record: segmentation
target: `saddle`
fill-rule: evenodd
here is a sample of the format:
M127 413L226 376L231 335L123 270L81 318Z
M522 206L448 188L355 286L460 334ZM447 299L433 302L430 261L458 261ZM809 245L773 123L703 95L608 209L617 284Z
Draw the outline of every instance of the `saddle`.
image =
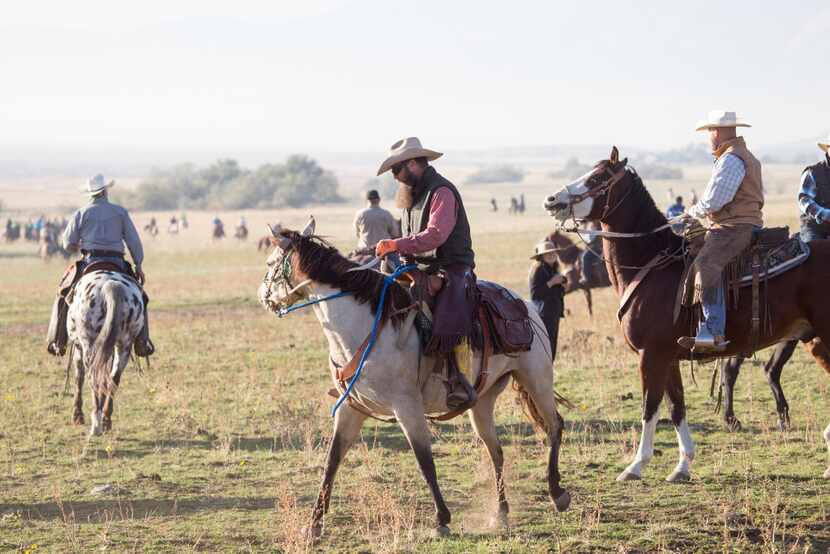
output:
M762 307L764 314L764 329L771 334L772 326L766 300L767 289L765 285L763 307L760 297L761 286L766 284L768 280L804 263L810 255L809 246L803 242L798 234L789 235L789 227L766 228L756 231L749 246L734 260L725 267L723 277L728 302L731 297L732 305L737 308L741 288L751 287L752 297L752 313L751 344L757 344L760 332ZM696 255L704 238L703 233L695 232L695 236L691 238L690 254L679 285L674 314L675 322L682 307L692 308L700 303L700 290L695 285L695 274L691 261ZM693 320L699 315L699 310L693 310Z
M83 260L78 260L68 266L63 275L58 286L58 295L65 299L71 299L71 294L76 284L84 276L91 273L101 271L112 271L120 273L129 277L138 283L138 280L130 263L124 260L124 268L115 263L103 260L85 264ZM143 288L139 285L144 295Z

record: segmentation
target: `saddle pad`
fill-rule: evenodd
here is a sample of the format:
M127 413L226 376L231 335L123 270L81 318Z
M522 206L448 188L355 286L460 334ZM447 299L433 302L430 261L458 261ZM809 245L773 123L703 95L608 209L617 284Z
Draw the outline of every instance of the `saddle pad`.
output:
M770 278L787 271L802 264L810 256L810 247L801 240L799 235L794 235L793 237L775 247L760 253L760 260L761 264L760 279ZM746 287L752 285L752 255L750 250L741 255L735 262L735 274L727 268L727 275L737 275L729 282L730 286Z

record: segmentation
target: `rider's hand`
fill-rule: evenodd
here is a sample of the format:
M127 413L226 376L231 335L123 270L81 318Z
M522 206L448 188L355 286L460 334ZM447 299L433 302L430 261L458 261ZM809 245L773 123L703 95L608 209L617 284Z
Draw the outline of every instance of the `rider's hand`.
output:
M565 278L561 275L557 274L552 277L548 282L548 286L550 287L563 284L565 283Z
M141 286L144 286L146 278L144 273L142 269L140 268L136 268L135 270L136 276L138 281Z
M375 248L375 255L379 257L383 257L398 250L395 240L385 239L378 242Z

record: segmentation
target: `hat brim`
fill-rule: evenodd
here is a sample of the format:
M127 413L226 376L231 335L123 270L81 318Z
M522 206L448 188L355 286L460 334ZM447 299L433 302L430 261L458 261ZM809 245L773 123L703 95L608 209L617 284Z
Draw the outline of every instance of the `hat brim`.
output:
M696 131L707 131L716 128L724 128L729 127L733 128L740 127L752 127L752 125L739 119L734 122L726 123L713 123L706 121L701 121L697 123Z
M538 260L545 254L550 253L554 253L558 250L556 249L550 249L537 253L530 257L531 260Z
M114 186L115 181L113 180L101 187L94 189L89 189L88 185L80 188L80 192L91 195L97 194L106 189L110 188Z
M399 154L388 157L380 166L377 173L377 177L388 171L395 165L400 162L423 157L430 161L435 160L443 156L443 153L423 148L414 149L408 150Z

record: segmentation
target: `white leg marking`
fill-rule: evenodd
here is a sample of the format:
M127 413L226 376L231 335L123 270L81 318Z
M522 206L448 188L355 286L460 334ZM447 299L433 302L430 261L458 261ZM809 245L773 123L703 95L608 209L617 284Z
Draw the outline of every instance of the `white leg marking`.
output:
M691 462L694 460L694 445L686 419L684 418L675 429L678 440L679 452L679 461L673 472L669 476L668 480L672 481L677 480L688 480Z
M829 423L824 431L823 436L828 447L828 452L830 455L830 425ZM822 476L826 479L830 479L830 466L829 465Z
M102 423L103 419L102 411L95 409L91 413L91 419L92 421L90 431L90 436L100 436L103 432L103 427Z
M640 478L642 469L650 461L653 456L654 439L658 417L658 413L656 410L651 419L643 422L642 434L637 453L633 462L618 476L617 480L621 481Z

